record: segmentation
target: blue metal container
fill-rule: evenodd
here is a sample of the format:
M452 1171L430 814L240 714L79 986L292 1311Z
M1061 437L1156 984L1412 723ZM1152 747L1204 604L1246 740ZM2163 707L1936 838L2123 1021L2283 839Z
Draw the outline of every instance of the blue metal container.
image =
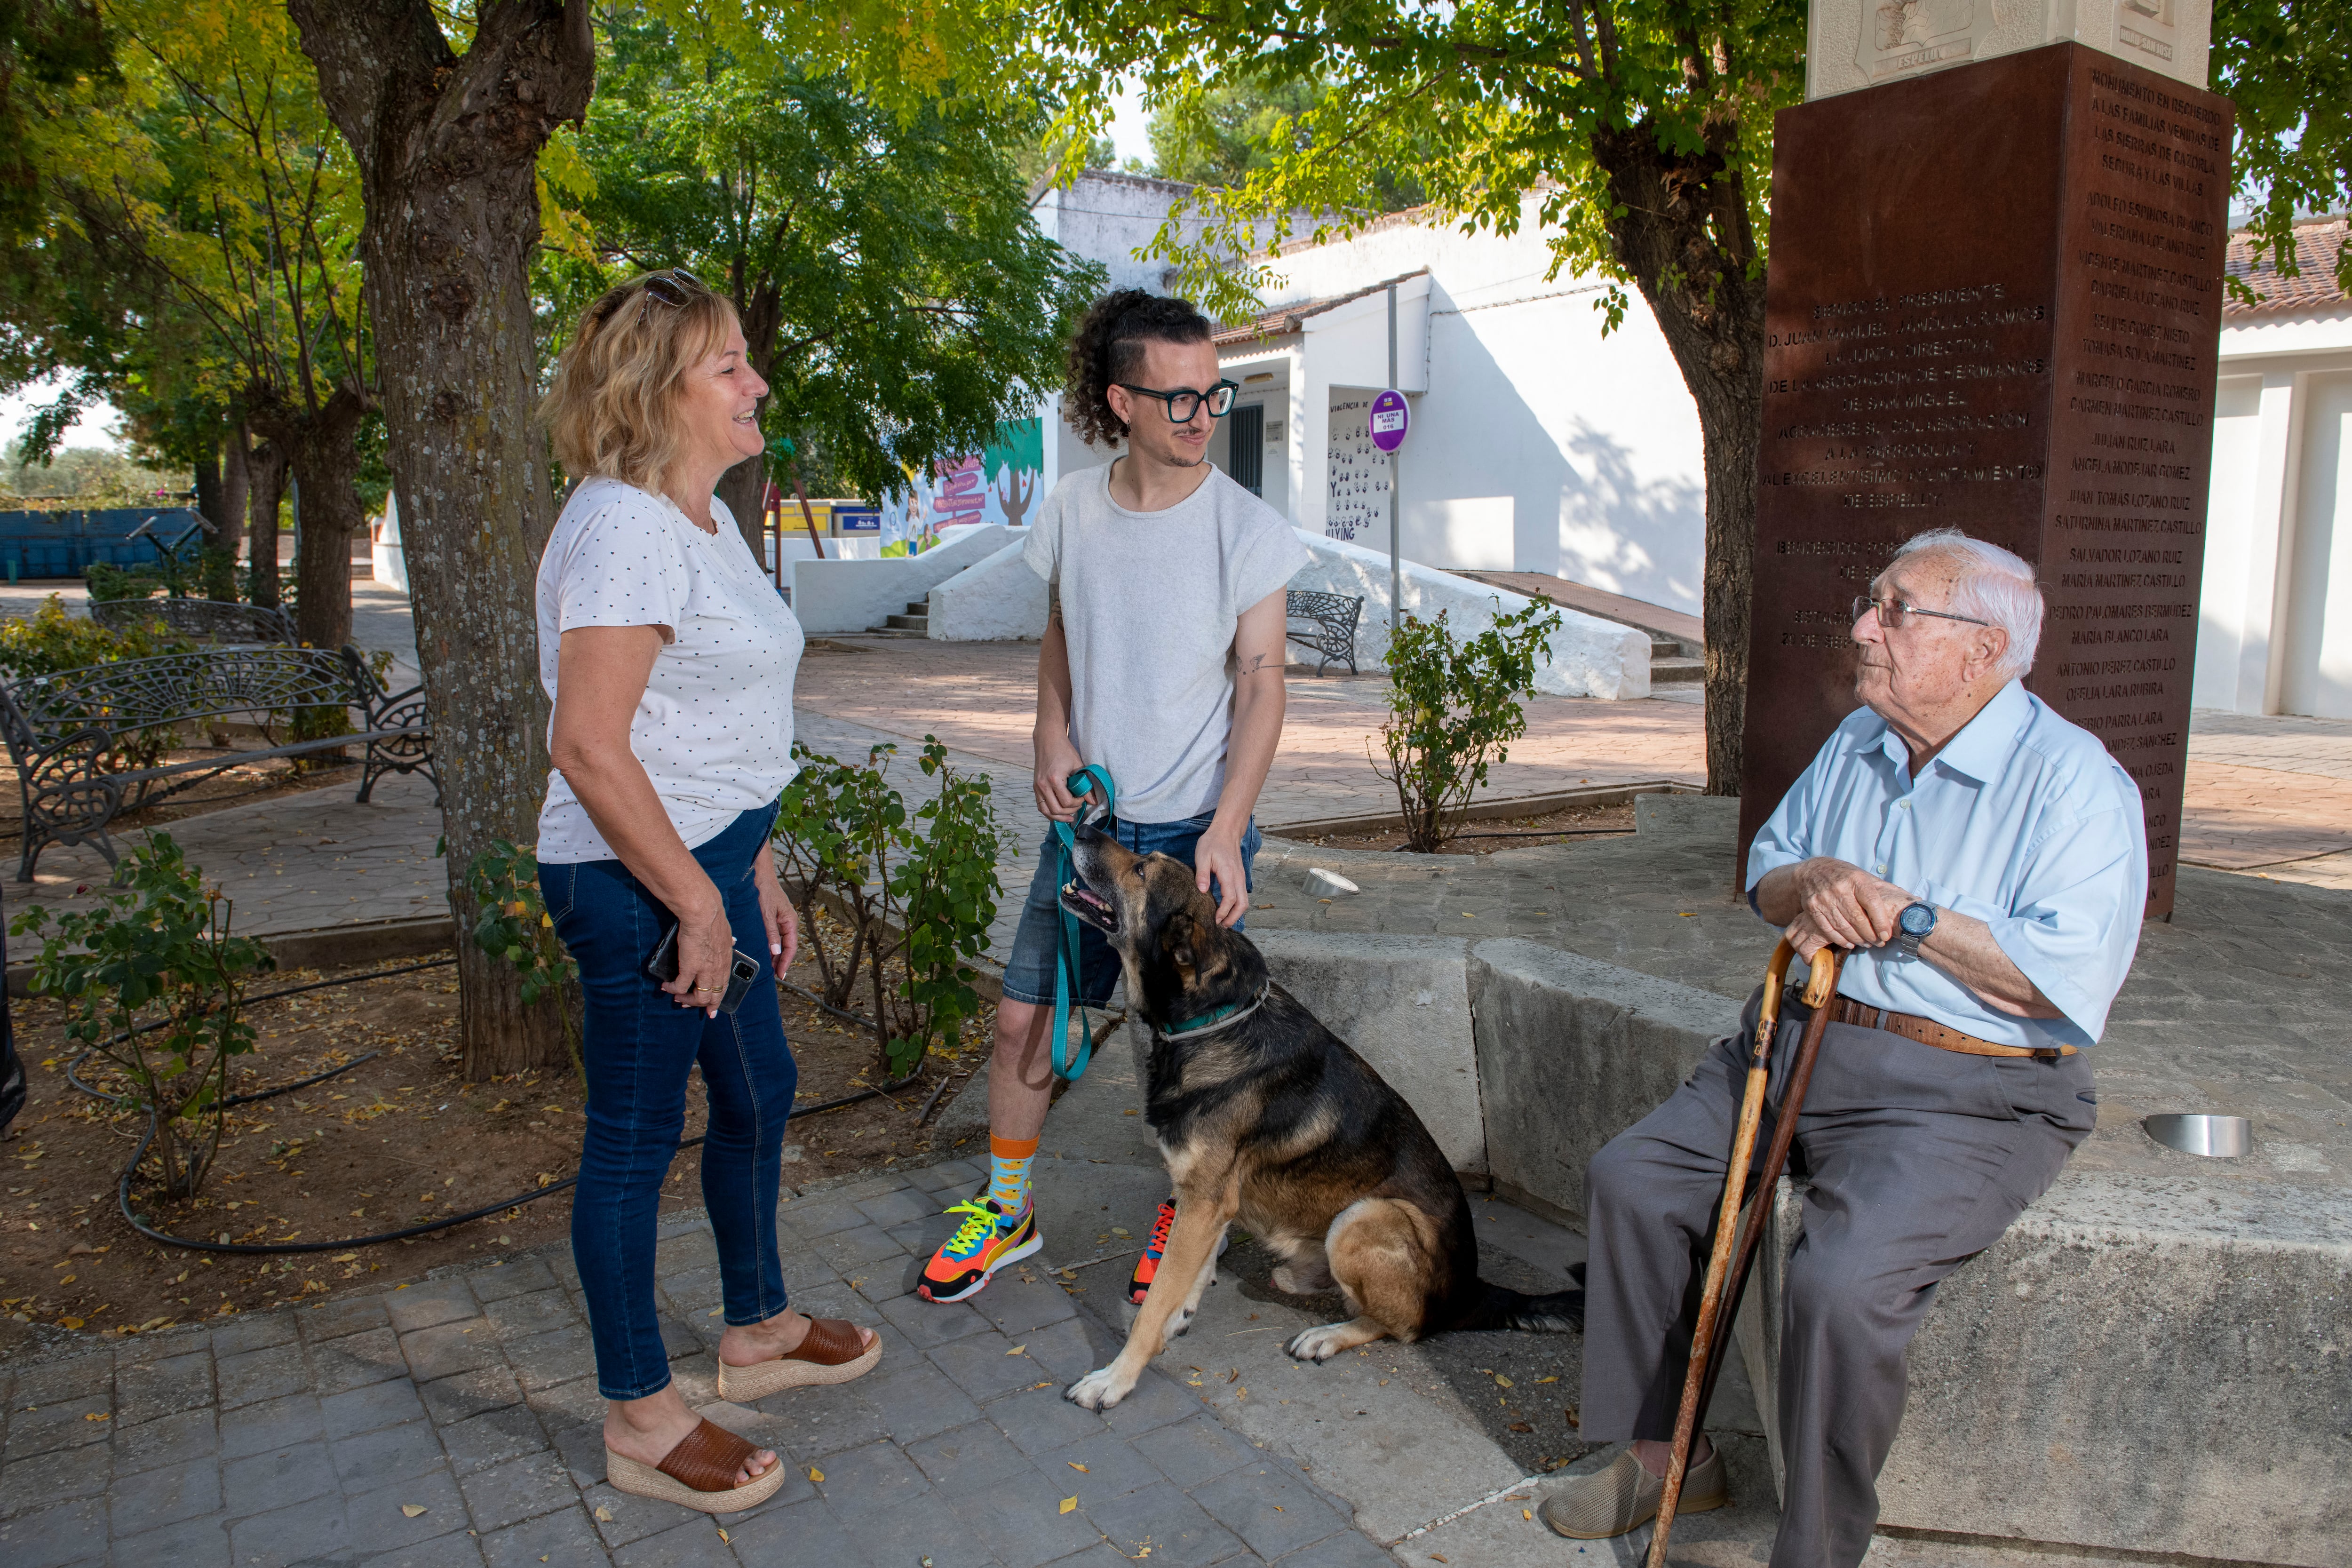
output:
M0 511L0 570L8 581L81 577L93 561L126 568L159 560L158 538L173 543L201 525L199 515L192 507L43 511Z

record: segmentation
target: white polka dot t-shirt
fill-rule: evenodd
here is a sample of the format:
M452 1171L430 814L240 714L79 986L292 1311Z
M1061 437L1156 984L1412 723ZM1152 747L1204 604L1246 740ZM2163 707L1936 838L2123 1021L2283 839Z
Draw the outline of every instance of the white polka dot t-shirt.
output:
M793 776L792 689L804 641L799 624L758 564L722 501L711 500L717 533L705 533L667 499L611 479L591 478L576 488L551 532L537 576L536 603L541 678L551 700L556 700L561 633L587 626L659 626L668 633L631 724L631 746L688 849L719 835L740 812L772 803ZM616 858L559 771L551 769L540 822L538 858L551 865Z

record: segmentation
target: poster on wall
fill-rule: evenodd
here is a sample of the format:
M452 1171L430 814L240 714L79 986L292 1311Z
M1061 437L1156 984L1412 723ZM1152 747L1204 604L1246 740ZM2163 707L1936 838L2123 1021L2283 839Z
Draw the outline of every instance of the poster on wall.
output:
M1391 482L1390 458L1374 445L1369 424L1370 397L1335 397L1330 405L1328 447L1328 493L1325 529L1327 537L1354 541L1386 526L1387 494ZM1383 531L1381 547L1386 549Z
M998 426L995 440L981 452L937 460L927 476L908 470L912 488L907 496L885 500L880 507L881 553L886 556L915 555L939 542L941 530L971 523L1002 523L1010 527L1025 527L1038 500L1043 463L1043 422L1038 417Z

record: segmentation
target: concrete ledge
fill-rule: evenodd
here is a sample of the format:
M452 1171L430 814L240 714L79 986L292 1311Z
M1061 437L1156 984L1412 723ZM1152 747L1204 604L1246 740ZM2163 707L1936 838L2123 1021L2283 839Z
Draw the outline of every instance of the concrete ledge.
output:
M1618 784L1587 786L1526 796L1483 797L1462 808L1457 816L1464 821L1498 820L1546 814L1578 806L1622 805L1648 794L1694 793L1693 786L1673 780L1648 780ZM1265 834L1287 837L1381 830L1396 826L1402 819L1395 811L1260 826Z
M1471 952L1468 976L1478 1081L1496 1189L1580 1226L1586 1207L1585 1175L1590 1160L1611 1138L1644 1117L1676 1089L1714 1039L1738 1030L1739 1006L1725 998L1525 940L1507 939L1481 942Z
M2352 1205L2343 1198L2288 1203L2190 1174L2168 1178L2069 1172L1990 1247L1948 1277L1909 1352L1909 1406L1879 1485L1884 1525L2097 1548L2317 1567L2346 1563L2352 1510ZM1801 1206L1784 1181L1758 1274L1767 1310L1744 1315L1740 1348L1765 1416L1777 1482L1781 1468L1774 1409L1785 1259L1801 1234Z
M1466 941L1433 937L1349 935L1276 931L1253 937L1276 980L1351 1047L1412 1106L1456 1171L1481 1174L1490 1168L1479 1088L1479 1067L1473 1043Z
M451 916L444 914L278 933L260 933L257 939L272 953L279 969L328 968L424 955L453 947L456 929ZM9 964L5 983L10 997L29 996L33 963L28 960Z

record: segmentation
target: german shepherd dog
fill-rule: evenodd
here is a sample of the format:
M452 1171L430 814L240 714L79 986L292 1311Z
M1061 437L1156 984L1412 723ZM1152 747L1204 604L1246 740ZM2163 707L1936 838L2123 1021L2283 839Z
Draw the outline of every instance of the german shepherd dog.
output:
M1152 1028L1146 1113L1167 1163L1179 1202L1165 1255L1118 1357L1072 1384L1066 1396L1093 1410L1113 1407L1131 1391L1146 1363L1188 1326L1210 1284L1225 1227L1237 1219L1284 1260L1271 1277L1276 1289L1300 1296L1339 1289L1353 1317L1301 1331L1286 1347L1293 1357L1318 1362L1386 1336L1408 1343L1427 1333L1456 1329L1581 1330L1581 1289L1533 1298L1479 1279L1470 1206L1457 1176L1414 1111L1366 1062L1269 978L1261 954L1244 934L1217 925L1214 900L1196 889L1193 868L1163 854L1140 856L1084 826L1076 830L1075 879L1060 890L1060 906L1102 931L1122 959L1130 1005Z

